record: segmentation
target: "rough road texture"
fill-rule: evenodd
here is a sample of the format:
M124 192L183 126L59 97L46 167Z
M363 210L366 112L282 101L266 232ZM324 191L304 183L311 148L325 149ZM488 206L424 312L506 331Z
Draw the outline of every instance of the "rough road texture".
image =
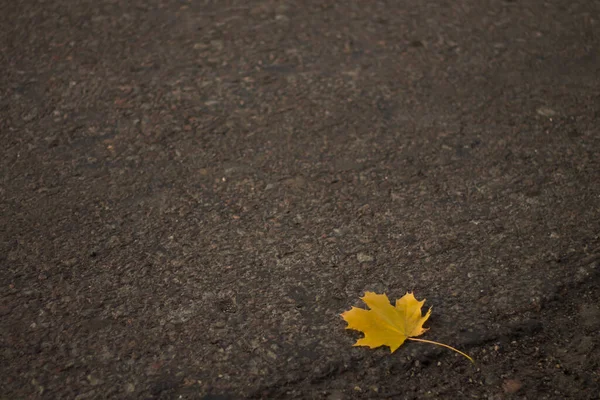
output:
M600 2L579 0L327 1L23 0L0 2L0 171L0 358L0 399L374 399L469 398L598 399L600 378ZM448 350L420 343L407 343L396 352L351 347L359 334L348 330L338 314L356 304L367 289L397 298L410 290L435 308L423 338L452 344L477 359L475 365Z

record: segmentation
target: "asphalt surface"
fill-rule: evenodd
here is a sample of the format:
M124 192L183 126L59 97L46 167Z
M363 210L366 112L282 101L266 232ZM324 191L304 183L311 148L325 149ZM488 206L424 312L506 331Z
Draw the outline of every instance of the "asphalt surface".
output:
M7 0L0 2L0 399L467 399L599 399L600 378L600 2L576 0L339 1ZM424 337L463 349L477 361L474 365L452 351L421 343L406 343L396 351L351 347L360 334L347 330L339 314L356 305L366 290L397 298L410 291L434 308Z

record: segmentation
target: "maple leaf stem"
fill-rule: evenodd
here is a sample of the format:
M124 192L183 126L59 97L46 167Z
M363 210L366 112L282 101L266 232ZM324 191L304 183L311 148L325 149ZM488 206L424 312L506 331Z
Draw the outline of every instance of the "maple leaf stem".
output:
M454 351L462 355L468 359L474 364L475 363L473 359L470 356L463 352L458 350L457 349L445 344L433 341L408 337L407 339L409 340L427 343L436 345L444 347Z

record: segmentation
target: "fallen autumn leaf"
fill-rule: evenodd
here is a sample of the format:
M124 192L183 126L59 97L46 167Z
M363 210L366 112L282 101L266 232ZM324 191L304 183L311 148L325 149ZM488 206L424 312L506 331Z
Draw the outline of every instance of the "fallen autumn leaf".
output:
M424 317L420 311L426 300L418 301L412 293L407 293L401 298L396 300L396 305L392 306L386 294L377 294L373 292L366 292L362 300L366 303L370 310L353 307L341 315L348 324L347 329L362 331L365 336L356 342L353 346L367 346L371 349L385 345L389 347L392 353L398 349L406 340L416 341L438 345L452 350L464 356L474 363L473 359L466 354L448 345L428 340L413 338L421 335L429 329L422 327L431 314L430 308Z

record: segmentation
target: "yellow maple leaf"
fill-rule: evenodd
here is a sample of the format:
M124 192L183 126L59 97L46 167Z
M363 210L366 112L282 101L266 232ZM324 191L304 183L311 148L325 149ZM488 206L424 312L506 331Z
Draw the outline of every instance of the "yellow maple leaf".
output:
M473 359L466 354L450 346L440 343L427 340L413 338L421 335L428 330L422 326L430 316L431 308L423 317L421 309L426 300L418 301L411 292L396 301L395 306L392 306L386 294L377 294L373 292L366 292L362 300L366 303L370 310L353 307L341 315L348 324L347 329L362 331L365 336L356 342L353 346L366 346L373 348L384 346L388 346L393 354L407 339L417 341L434 344L448 348L464 356L474 363Z

